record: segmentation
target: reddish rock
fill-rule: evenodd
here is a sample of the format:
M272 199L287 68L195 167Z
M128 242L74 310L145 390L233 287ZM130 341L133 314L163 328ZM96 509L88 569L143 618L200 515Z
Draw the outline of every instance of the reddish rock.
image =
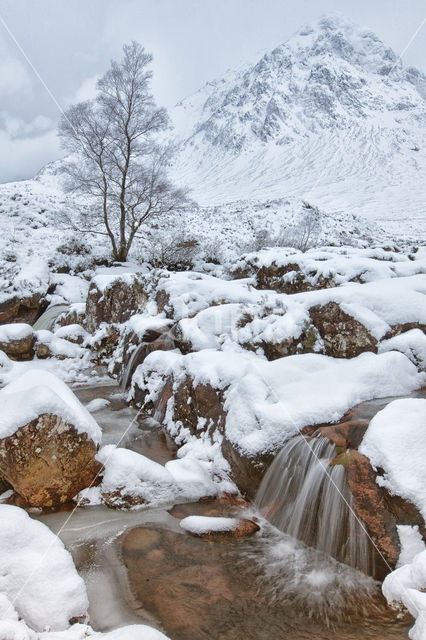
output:
M206 499L202 499L195 503L185 503L176 505L168 511L174 518L181 519L193 515L198 515L211 517L220 516L232 517L239 509L250 506L250 503L243 499L237 494L226 494L224 495Z
M377 341L360 322L342 310L338 304L334 302L330 302L326 304L314 306L310 308L310 315L312 322L318 331L324 343L326 356L327 355L337 358L352 358L357 356L364 352L368 351L377 352Z
M79 308L74 305L68 310L59 315L55 323L55 326L60 326L62 327L72 325L74 324L83 325L85 321L85 308Z
M50 414L42 414L35 420L20 428L12 435L0 441L0 473L19 495L23 497L29 505L36 507L53 507L70 501L77 493L91 484L102 468L95 459L96 447L92 440L85 433L79 434L74 426L66 422L60 417Z
M344 449L357 449L366 431L369 424L367 420L355 420L353 421L348 421L337 424L320 427L318 430L323 437L327 437L337 448Z
M136 506L142 505L146 503L146 501L143 497L139 496L132 496L126 493L125 487L120 487L112 492L108 492L102 493L102 497L106 505L107 506L112 509L130 509Z
M366 526L369 534L378 550L390 567L394 568L399 557L400 547L399 539L396 527L397 522L394 516L388 511L383 491L376 481L376 475L370 464L369 459L357 451L350 451L347 457L348 482L353 498L353 502L356 513ZM384 567L385 574L389 572L389 567Z
M229 539L237 539L250 536L260 530L260 527L253 521L249 519L240 519L233 529L226 531L212 531L199 534L191 532L187 532L194 536L207 541L225 541Z
M86 327L89 332L94 332L99 326L103 322L110 324L121 323L129 319L131 315L144 309L148 299L144 288L145 282L135 274L130 284L126 281L122 280L118 278L112 281L111 284L102 291L96 286L96 282L93 280L90 286L86 303L85 319Z
M13 323L27 323L32 325L48 306L47 302L39 292L30 296L24 297L13 296L1 303L0 304L0 324Z
M215 389L209 385L199 384L194 387L192 379L187 375L185 379L178 387L174 395L174 422L181 421L184 426L188 428L193 435L197 435L202 431L207 432L215 430L224 431L226 414L223 408L223 398L224 390ZM200 429L200 419L203 423L202 429Z
M302 271L300 267L296 262L292 262L282 265L277 265L275 261L268 265L263 265L259 268L255 261L247 264L246 268L238 268L230 273L235 278L241 278L254 277L256 282L256 288L263 290L273 290L279 293L285 293L289 294L298 293L321 289L330 288L336 286L332 277L325 278L322 274L318 278L314 286L311 281L316 274L315 271L308 274Z
M1 494L10 489L11 489L11 485L7 482L5 478L3 478L0 474L0 494Z
M426 324L419 323L415 322L400 324L392 326L390 330L386 334L383 339L389 339L411 330L414 329L419 329L426 334Z
M13 360L22 361L31 360L34 356L35 336L30 325L24 323L22 326L23 330L22 337L14 338L12 330L10 337L8 336L7 340L0 340L0 350L4 351L9 358ZM3 335L7 336L7 324L6 327L2 327L0 328ZM16 327L17 322L9 327ZM20 323L18 326L21 327Z
M158 312L159 313L165 312L167 318L173 318L173 310L170 304L170 298L168 294L163 290L159 289L156 294L156 300Z

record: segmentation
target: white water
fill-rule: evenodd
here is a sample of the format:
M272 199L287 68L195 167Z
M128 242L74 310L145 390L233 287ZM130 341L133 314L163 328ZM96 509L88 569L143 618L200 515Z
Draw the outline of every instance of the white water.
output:
M57 304L50 307L42 314L34 324L33 327L34 330L51 330L55 321L61 313L68 309L68 305L64 304Z
M319 437L309 441L301 436L292 439L287 443L276 457L260 485L256 498L256 504L263 515L278 529L331 556L338 560L369 574L372 569L372 556L367 535L352 509L352 499L346 480L346 471L342 465L330 466L329 462L335 455L335 448L328 439Z
M138 358L143 350L145 349L147 343L143 343L135 348L131 355L123 374L120 386L121 386L122 391L126 391L131 381L132 376L136 368L140 362L138 362Z

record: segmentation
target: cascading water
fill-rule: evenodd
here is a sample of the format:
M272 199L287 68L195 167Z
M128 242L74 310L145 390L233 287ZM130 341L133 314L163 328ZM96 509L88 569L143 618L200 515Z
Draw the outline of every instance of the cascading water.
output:
M126 367L123 374L121 381L121 388L124 392L128 387L132 377L137 367L143 360L146 353L146 344L142 343L141 345L135 348L130 357Z
M55 321L61 313L68 309L68 305L64 304L57 304L49 307L37 320L34 324L33 327L34 330L51 330Z
M343 465L330 465L329 461L336 455L335 448L327 438L317 437L309 441L301 436L288 441L273 461L260 486L255 501L261 513L275 526L282 531L327 554L342 562L369 574L372 570L372 554L367 534L353 512L351 495L346 480L346 472Z

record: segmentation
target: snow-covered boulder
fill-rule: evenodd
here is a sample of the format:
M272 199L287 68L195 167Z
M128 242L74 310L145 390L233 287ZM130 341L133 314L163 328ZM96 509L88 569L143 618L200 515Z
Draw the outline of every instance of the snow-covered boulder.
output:
M35 631L42 631L47 625L58 631L68 629L70 621L85 618L89 604L84 583L77 573L70 555L59 538L50 531L45 525L30 518L25 511L17 507L0 504L0 637L9 638L2 629L2 620L8 618L17 621L17 614Z
M146 285L142 275L132 272L124 271L117 269L110 269L95 275L90 284L86 303L85 320L87 330L92 333L103 323L121 323L129 319L130 315L144 309L147 302Z
M425 484L426 470L426 400L418 398L409 398L394 401L390 403L374 417L370 424L359 448L360 452L368 457L373 467L382 471L377 480L380 485L384 487L391 493L409 501L415 505L426 521L426 488Z
M409 393L423 384L425 378L404 355L394 352L377 355L368 352L350 360L338 359L316 354L304 354L285 357L271 362L244 351L204 349L198 352L182 355L175 352L155 352L149 355L133 375L133 393L135 398L142 398L147 411L152 407L173 438L180 444L204 437L219 438L222 452L232 469L232 476L242 490L252 495L252 476L259 480L259 474L271 460L271 456L291 437L307 426L337 421L351 408L361 402L377 397Z
M102 482L100 489L104 502L111 508L127 508L143 504L167 502L173 499L177 494L173 477L163 466L135 452L112 445L107 445L100 450L98 457L104 467Z
M56 337L58 338L67 340L72 343L81 345L88 334L86 330L79 324L69 324L59 328L54 331Z
M3 350L12 360L29 360L33 358L34 352L35 336L32 328L29 324L21 323L0 325L0 350Z
M379 248L363 249L346 247L336 247L312 248L304 252L288 247L272 247L244 255L236 262L231 271L233 277L252 277L257 289L266 290L270 289L282 293L295 293L316 290L345 285L354 282L364 283L424 272L424 263L412 264L408 256Z
M157 506L180 501L186 502L193 501L227 492L233 492L235 488L225 477L219 477L224 465L217 464L214 459L217 448L210 446L198 448L198 452L182 449L181 458L167 462L164 466L136 452L111 445L100 448L97 458L103 465L101 485L81 491L78 498L82 504L98 504L103 501L109 508L132 508L140 506Z
M180 527L192 535L198 537L208 540L212 540L220 538L239 538L252 535L261 529L254 521L244 518L214 517L202 516L188 516L180 521Z
M0 472L20 496L33 506L49 507L70 501L80 490L90 485L102 466L94 459L101 436L101 431L94 419L65 384L53 374L43 370L30 370L0 391L2 411L0 418Z
M36 338L36 343L35 347L37 358L44 359L53 356L60 360L68 358L80 358L84 355L85 351L78 343L79 337L88 335L82 327L67 334L68 327L64 327L64 334L60 329L59 335L48 330L39 330L35 332ZM62 335L70 337L61 337Z

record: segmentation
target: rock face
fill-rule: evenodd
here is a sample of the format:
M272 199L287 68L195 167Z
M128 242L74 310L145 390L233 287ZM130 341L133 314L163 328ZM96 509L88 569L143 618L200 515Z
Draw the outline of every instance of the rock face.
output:
M32 325L48 306L47 302L40 293L39 293L23 298L15 296L8 299L0 304L0 324L11 323L27 323Z
M56 415L44 414L19 429L12 435L0 440L0 474L29 505L42 508L55 507L70 501L77 493L91 484L101 469L101 465L95 460L96 446L86 434L79 434L75 428Z
M102 322L109 323L121 323L129 319L132 313L143 310L147 302L147 295L144 289L144 283L135 275L131 278L122 279L120 278L113 279L109 285L102 289L95 277L90 286L86 303L86 310L85 315L86 327L89 332L94 332Z
M41 342L37 342L36 349L36 355L38 359L45 359L51 357L52 355L49 345Z
M242 495L248 500L252 500L255 496L262 479L273 460L274 454L268 453L254 457L249 457L241 453L239 449L232 444L225 436L222 443L222 452L224 457L230 465L232 478L238 487Z
M130 384L132 376L138 366L143 363L146 357L154 351L167 351L175 348L176 345L172 337L169 333L164 333L153 331L144 337L143 343L138 344L133 342L132 338L124 340L122 362L115 367L114 373L118 374L121 383L127 388Z
M263 290L273 290L279 293L284 293L291 294L334 287L335 285L333 278L326 278L319 276L318 281L314 286L309 280L307 274L302 271L299 264L291 262L283 265L279 265L274 262L268 265L263 265L255 271L256 288ZM241 272L240 277L248 276L255 266L254 264L245 274Z
M187 375L185 379L178 387L174 395L174 421L181 421L190 431L194 435L199 434L201 430L205 432L216 429L223 433L225 425L226 413L223 408L223 391L216 389L209 385L199 384L194 386L191 378Z
M31 360L34 356L35 337L31 326L27 324L16 323L14 324L0 326L0 350L4 351L10 359L20 361Z
M77 303L72 305L68 310L58 316L55 324L62 327L76 324L80 325L84 325L85 315L85 307L84 303Z
M377 341L360 322L342 310L338 304L334 302L330 302L324 305L318 305L310 308L310 316L324 343L326 354L333 357L340 358L352 358L357 356L364 352L368 351L377 352Z
M386 507L383 492L376 482L376 475L373 470L368 459L357 451L351 451L348 455L347 469L349 486L353 497L355 510L366 526L371 537L383 558L393 568L396 564L399 554L399 540L396 527L396 521L394 515L390 513ZM385 574L387 573L385 566Z

